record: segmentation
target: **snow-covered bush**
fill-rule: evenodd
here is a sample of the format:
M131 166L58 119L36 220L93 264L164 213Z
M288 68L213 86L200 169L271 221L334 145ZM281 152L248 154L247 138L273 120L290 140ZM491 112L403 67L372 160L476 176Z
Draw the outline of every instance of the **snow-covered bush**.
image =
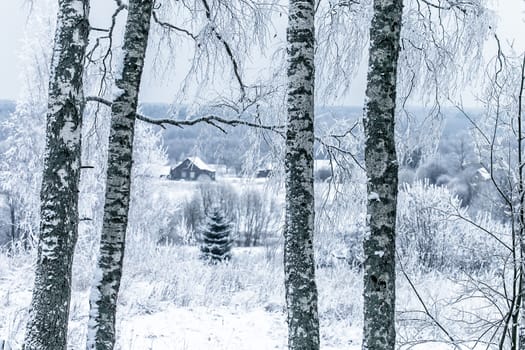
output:
M449 175L449 169L439 161L434 160L421 165L416 172L416 179L423 181L428 181L430 184L435 185L440 177L444 175Z
M234 219L236 203L238 200L238 193L232 185L225 183L219 183L205 182L198 185L198 191L195 195L199 195L203 214L205 215L210 212L213 207L218 206L222 208L224 214L227 218Z
M22 48L19 57L21 72L20 77L21 87L15 110L0 126L6 138L3 142L5 153L0 155L0 191L8 194L14 204L15 212L15 224L21 238L36 238L40 215L39 209L40 191L44 156L45 136L45 125L47 102L48 80L48 74L51 58L49 49L52 45L56 13L56 2L44 0L34 4L33 15L28 17L27 29L24 35Z
M167 193L158 190L158 174L154 171L168 163L167 156L162 140L162 136L160 132L154 130L150 125L142 123L137 123L135 130L135 134L133 154L133 160L131 192L131 199L129 213L128 231L131 236L143 236L158 237L161 231L165 230L172 215L178 208L178 204L171 201Z
M404 184L412 184L414 181L415 177L415 173L413 169L405 167L400 167L398 173L398 180L399 184L403 185Z
M505 227L487 218L470 218L466 208L461 206L461 201L445 187L429 185L418 181L413 185L404 185L399 194L398 204L397 235L397 247L402 259L407 263L415 268L421 266L426 269L434 269L452 271L466 270L470 271L483 269L493 265L502 246L492 239L488 231L500 236L505 239ZM483 226L478 223L483 220ZM485 231L479 227L485 227Z
M239 244L246 247L269 243L268 238L279 230L281 220L280 209L277 204L273 193L263 192L257 189L249 188L245 188L239 195L235 213L235 225L239 241Z

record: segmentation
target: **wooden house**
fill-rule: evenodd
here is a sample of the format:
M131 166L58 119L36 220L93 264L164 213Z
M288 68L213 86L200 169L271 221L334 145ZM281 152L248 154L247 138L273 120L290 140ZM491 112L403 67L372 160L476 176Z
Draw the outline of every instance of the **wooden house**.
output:
M169 179L174 180L183 180L194 181L198 180L203 181L215 181L216 177L216 171L210 165L206 164L203 160L198 157L188 157L180 163L171 169Z

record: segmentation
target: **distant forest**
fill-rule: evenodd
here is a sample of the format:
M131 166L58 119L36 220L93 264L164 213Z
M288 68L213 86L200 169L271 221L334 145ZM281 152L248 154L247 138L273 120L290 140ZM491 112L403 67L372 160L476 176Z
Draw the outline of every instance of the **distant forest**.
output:
M231 127L226 129L227 134L207 124L199 124L185 128L169 127L161 132L163 141L171 166L188 156L199 156L207 162L215 164L223 164L241 171L246 151L253 140L245 127ZM451 109L443 109L443 130L436 144L435 153L423 159L417 146L412 146L412 150L399 149L398 154L401 164L401 179L410 182L414 177L417 170L425 163L426 168L420 171L428 171L429 162L439 172L452 176L463 170L466 164L476 162L475 147L469 131L472 126L458 111ZM319 134L326 133L331 126L343 120L349 120L353 123L359 121L363 111L361 107L322 107L317 110L316 121L316 129ZM152 103L141 104L140 112L152 118L166 118L170 109L170 104ZM6 117L15 110L16 104L12 101L0 100L0 122L4 121ZM411 117L422 120L429 115L422 109L413 109ZM263 140L261 144L260 154L265 155L270 149L268 143ZM3 134L5 128L0 128L0 150L4 151L3 142L7 136ZM319 150L319 145L317 145L316 159L327 159L328 155ZM185 111L182 107L177 114L177 119L184 119L188 117ZM362 159L362 154L357 154L357 159ZM402 117L399 128L403 128Z
M12 101L4 100L0 100L0 125L5 122L5 120L10 113L14 112L16 106L14 102ZM3 156L5 152L5 142L4 142L8 135L6 133L6 129L2 127L0 127L0 161L2 161Z

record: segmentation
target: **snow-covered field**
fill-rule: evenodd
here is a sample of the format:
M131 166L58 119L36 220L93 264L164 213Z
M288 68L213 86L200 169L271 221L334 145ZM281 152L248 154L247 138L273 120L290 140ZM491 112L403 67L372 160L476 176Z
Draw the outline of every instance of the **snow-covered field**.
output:
M130 231L125 259L124 273L118 305L118 349L127 350L144 349L191 350L222 349L243 350L286 349L287 337L281 241L266 246L234 248L232 260L228 264L209 265L200 260L198 246L160 243L156 237L151 237L146 229ZM426 307L427 311L404 276L399 271L397 298L399 348L420 350L483 349L487 347L483 341L476 344L475 340L484 330L483 320L491 321L498 318L497 309L468 283L468 279L479 278L490 286L499 283L489 272L480 272L480 276L441 273L432 271L421 272L418 266L408 265L407 271ZM362 275L359 267L349 265L345 260L334 258L352 247L337 237L339 230L349 229L347 223L360 220L355 201L347 201L348 206L331 207L322 202L325 211L342 210L331 214L338 222L321 216L317 246L317 258L321 262L317 269L317 281L319 292L319 313L321 324L321 348L326 350L339 349L360 350L362 331ZM21 348L33 280L34 249L28 251L16 250L11 252L4 251L0 255L0 340L7 340L15 350ZM75 258L69 336L69 349L84 349L86 337L89 293L96 241L92 230L81 230ZM170 211L169 204L178 211L178 202L193 195L198 188L196 183L155 180L155 190L151 198L161 205L158 210ZM283 191L265 182L246 182L231 179L228 183L238 190L244 186L272 193L278 198ZM432 317L442 325L444 330L437 326Z
M165 246L156 248L148 246L143 248L143 261L127 261L118 312L118 349L127 350L157 349L190 350L213 349L251 350L286 349L286 321L279 251L274 255L265 252L264 248L236 249L230 265L210 266L199 261L196 247ZM361 273L345 265L339 265L318 270L319 301L322 349L360 349L361 337ZM16 257L1 256L0 275L0 338L9 340L15 349L19 349L22 342L32 283L31 255L20 254ZM398 309L403 311L400 315L400 340L417 349L453 349L452 344L423 342L418 345L418 341L444 338L423 313L419 302L405 281L399 277L398 298ZM89 290L79 286L86 282L75 278L75 288L72 300L69 349L83 349L85 343ZM440 317L440 304L453 298L459 287L444 276L428 275L418 285L420 294L431 303L431 311ZM462 332L459 326L453 333ZM409 336L415 342L408 344ZM128 256L138 253L131 251Z
M239 248L234 250L234 258L228 265L210 266L199 260L196 247L154 246L142 247L143 260L139 262L127 258L126 275L122 285L118 314L119 349L262 349L286 349L286 326L280 252L268 252L263 248ZM343 291L347 291L358 298L360 279L360 274L351 269L341 267L339 271L321 271L320 280L332 280L319 290L323 297L321 317L323 326L322 339L324 349L358 349L360 341L359 300L352 300ZM0 337L11 341L16 350L21 344L31 295L32 279L31 255L21 253L16 257L1 256L0 297L2 301L0 319ZM69 349L80 349L84 346L88 308L88 289L80 288L86 283L75 277L75 288L72 299ZM350 279L346 286L333 277L345 275ZM137 253L131 246L128 258Z

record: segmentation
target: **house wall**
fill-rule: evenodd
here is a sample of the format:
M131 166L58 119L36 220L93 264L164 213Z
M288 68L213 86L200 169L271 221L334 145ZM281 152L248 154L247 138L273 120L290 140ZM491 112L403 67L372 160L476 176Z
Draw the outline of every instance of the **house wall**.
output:
M198 180L199 176L204 175L209 176L213 180L215 180L215 173L207 170L203 170L199 168L194 165L188 160L186 160L178 166L174 168L170 171L170 179L175 180L184 180L193 181Z

